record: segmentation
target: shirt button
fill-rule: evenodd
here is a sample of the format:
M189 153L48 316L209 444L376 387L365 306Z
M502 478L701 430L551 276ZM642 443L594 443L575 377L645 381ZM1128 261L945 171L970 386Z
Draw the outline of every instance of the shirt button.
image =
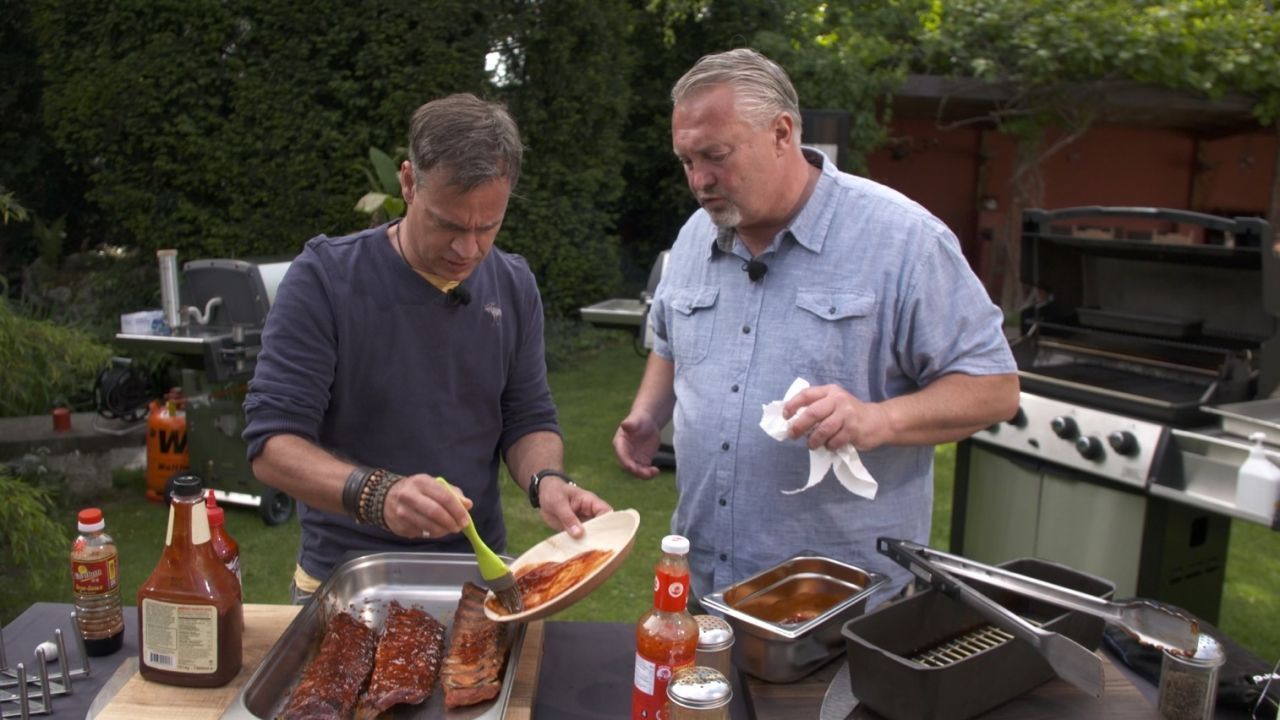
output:
M727 555L723 553L719 555L719 560L723 562L728 560L727 559Z
M734 384L731 388L731 392L735 393L739 392L739 386L738 384Z
M751 331L750 327L747 325L743 325L742 330L743 334L749 334Z
M721 446L722 450L726 451L730 449L730 444L727 442L723 442Z
M834 315L836 312L836 308L834 307L829 307L828 312L829 315Z
M723 498L719 499L719 505L722 506L726 506L727 504L727 500Z

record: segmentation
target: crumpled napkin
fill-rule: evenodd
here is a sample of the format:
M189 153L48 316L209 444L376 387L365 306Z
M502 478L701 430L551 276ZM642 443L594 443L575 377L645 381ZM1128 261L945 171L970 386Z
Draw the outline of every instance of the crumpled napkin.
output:
M781 490L783 494L790 495L805 491L821 482L833 465L836 478L846 490L861 497L874 500L878 489L878 484L861 461L856 449L851 445L845 445L836 452L823 447L810 451L810 474L805 486L792 490ZM784 398L763 405L760 427L775 440L782 441L789 439L788 433L791 421L783 419L783 404L797 393L809 387L809 383L802 378L797 378L786 392ZM806 409L802 408L792 420L804 413Z

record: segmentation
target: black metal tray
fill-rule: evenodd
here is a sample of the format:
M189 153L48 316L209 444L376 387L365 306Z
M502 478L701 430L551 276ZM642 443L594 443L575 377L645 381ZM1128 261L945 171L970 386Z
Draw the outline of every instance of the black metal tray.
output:
M889 720L964 720L1010 700L1054 677L1053 671L1031 646L1013 639L936 668L911 659L924 652L987 626L977 612L930 589L848 621L841 630L846 642L851 691L860 702ZM1101 619L1006 592L973 580L972 586L1022 616L1094 650L1100 645L1104 623ZM1037 559L1021 559L1002 563L999 567L1108 600L1114 593L1114 583L1060 564Z

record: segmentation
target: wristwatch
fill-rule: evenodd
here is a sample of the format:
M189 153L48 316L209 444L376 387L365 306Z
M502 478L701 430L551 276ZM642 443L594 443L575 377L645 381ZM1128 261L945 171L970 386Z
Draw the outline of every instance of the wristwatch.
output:
M545 477L552 476L558 477L564 480L568 485L577 485L567 474L560 471L549 469L544 469L532 475L528 487L528 495L531 507L535 509L540 508L539 494L539 490L541 482Z

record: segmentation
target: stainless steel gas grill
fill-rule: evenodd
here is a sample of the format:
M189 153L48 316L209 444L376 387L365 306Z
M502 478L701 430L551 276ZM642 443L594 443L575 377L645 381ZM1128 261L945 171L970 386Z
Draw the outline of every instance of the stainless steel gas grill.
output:
M1183 211L1147 208L1086 207L1024 212L1021 274L1036 295L1021 314L1019 335L1011 341L1023 389L1018 415L976 434L958 445L951 549L989 563L1027 555L1057 561L1114 581L1118 596L1138 595L1178 604L1213 622L1217 619L1231 518L1259 519L1234 505L1234 473L1248 450L1220 426L1221 410L1266 399L1280 386L1280 265L1268 223L1258 218L1226 218Z
M208 259L185 262L180 277L176 271L176 254L161 254L161 289L169 320L166 334L117 334L116 339L127 346L170 353L181 369L182 387L186 402L190 467L212 488L220 501L256 507L266 524L284 523L293 514L293 500L287 495L256 481L245 457L246 450L241 435L245 425L242 403L260 351L262 330L278 286L291 262L260 262L232 259Z

